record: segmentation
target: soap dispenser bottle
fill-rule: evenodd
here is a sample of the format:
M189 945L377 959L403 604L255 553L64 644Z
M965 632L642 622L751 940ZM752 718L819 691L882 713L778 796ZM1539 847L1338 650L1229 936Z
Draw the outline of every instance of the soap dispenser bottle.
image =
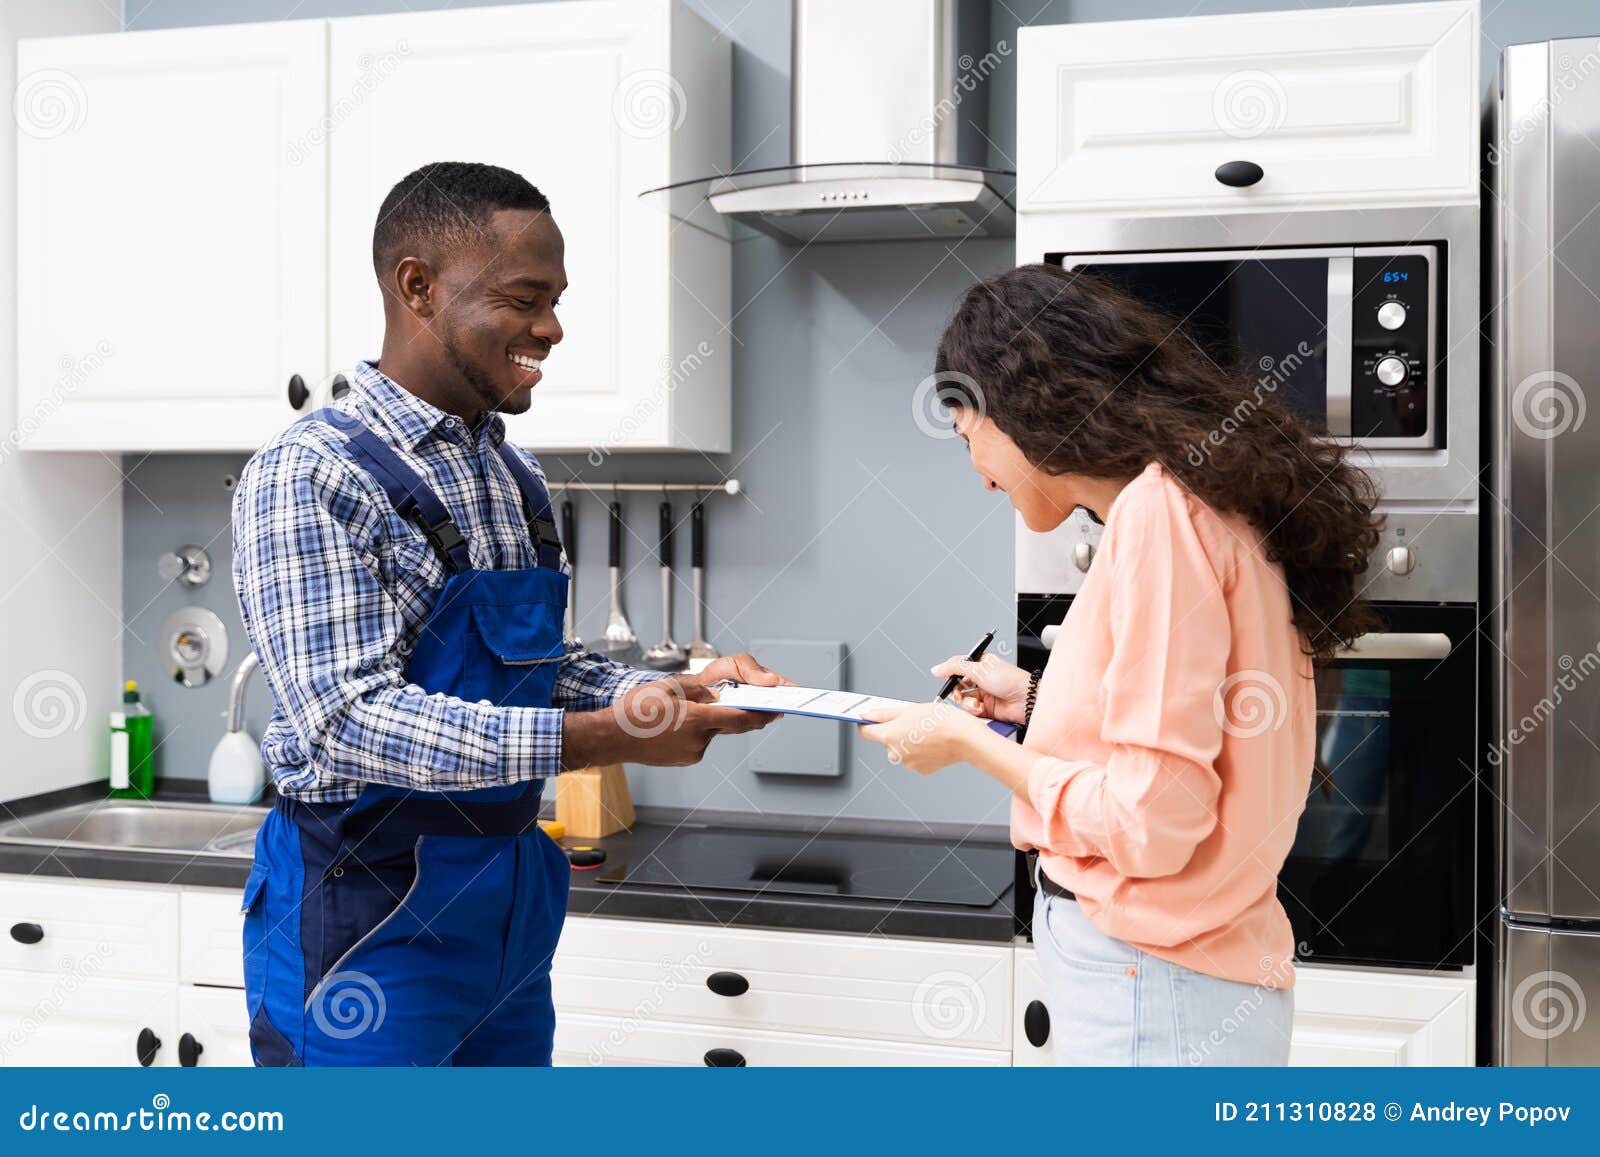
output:
M141 701L136 681L128 680L125 685L122 710L111 713L109 721L110 733L110 796L114 798L150 799L154 788L152 731L154 718Z

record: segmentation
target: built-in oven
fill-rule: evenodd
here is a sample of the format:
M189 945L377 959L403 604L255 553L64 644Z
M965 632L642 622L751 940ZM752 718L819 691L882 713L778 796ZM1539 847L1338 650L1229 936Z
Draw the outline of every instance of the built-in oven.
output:
M1183 332L1219 364L1245 372L1262 394L1270 394L1325 435L1371 449L1438 449L1446 446L1444 360L1437 356L1440 288L1447 284L1445 243L1048 254L1046 260L1096 276L1157 307L1182 323Z
M1446 969L1471 964L1474 956L1476 757L1472 712L1475 696L1475 608L1469 605L1386 602L1376 604L1384 628L1363 638L1318 673L1316 762L1294 842L1280 876L1279 894L1294 928L1299 958L1306 961ZM1026 669L1043 669L1056 628L1065 617L1073 595L1022 595L1018 599L1018 663ZM1030 880L1019 870L1019 913L1031 912Z

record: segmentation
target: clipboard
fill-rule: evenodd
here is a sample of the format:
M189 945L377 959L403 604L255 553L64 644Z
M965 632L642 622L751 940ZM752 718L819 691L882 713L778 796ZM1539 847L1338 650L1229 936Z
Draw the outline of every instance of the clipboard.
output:
M745 710L802 716L856 724L871 723L863 715L877 707L904 707L912 705L911 701L856 692L795 686L763 687L723 679L711 686L718 696L719 705ZM1004 737L1012 737L1019 728L1010 722L986 721L991 730Z

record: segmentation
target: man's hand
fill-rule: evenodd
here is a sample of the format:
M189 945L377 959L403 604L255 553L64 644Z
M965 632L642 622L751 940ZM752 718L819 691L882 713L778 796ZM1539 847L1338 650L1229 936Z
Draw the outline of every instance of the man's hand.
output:
M563 734L563 768L570 769L608 763L630 762L659 766L684 766L697 763L716 734L755 731L777 720L778 715L716 706L714 694L694 676L681 675L641 684L620 697L607 711L566 713ZM755 664L753 668L776 680L775 674Z
M715 659L695 675L674 676L681 680L694 680L704 687L724 679L765 687L785 685L793 685L791 681L766 668L749 653L741 653Z

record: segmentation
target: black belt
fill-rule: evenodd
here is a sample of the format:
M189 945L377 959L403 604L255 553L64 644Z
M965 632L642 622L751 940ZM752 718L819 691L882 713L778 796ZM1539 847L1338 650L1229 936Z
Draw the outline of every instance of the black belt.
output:
M1076 900L1075 893L1056 882L1037 864L1037 850L1028 852L1030 863L1030 873L1036 881L1038 888L1050 895L1069 900Z

